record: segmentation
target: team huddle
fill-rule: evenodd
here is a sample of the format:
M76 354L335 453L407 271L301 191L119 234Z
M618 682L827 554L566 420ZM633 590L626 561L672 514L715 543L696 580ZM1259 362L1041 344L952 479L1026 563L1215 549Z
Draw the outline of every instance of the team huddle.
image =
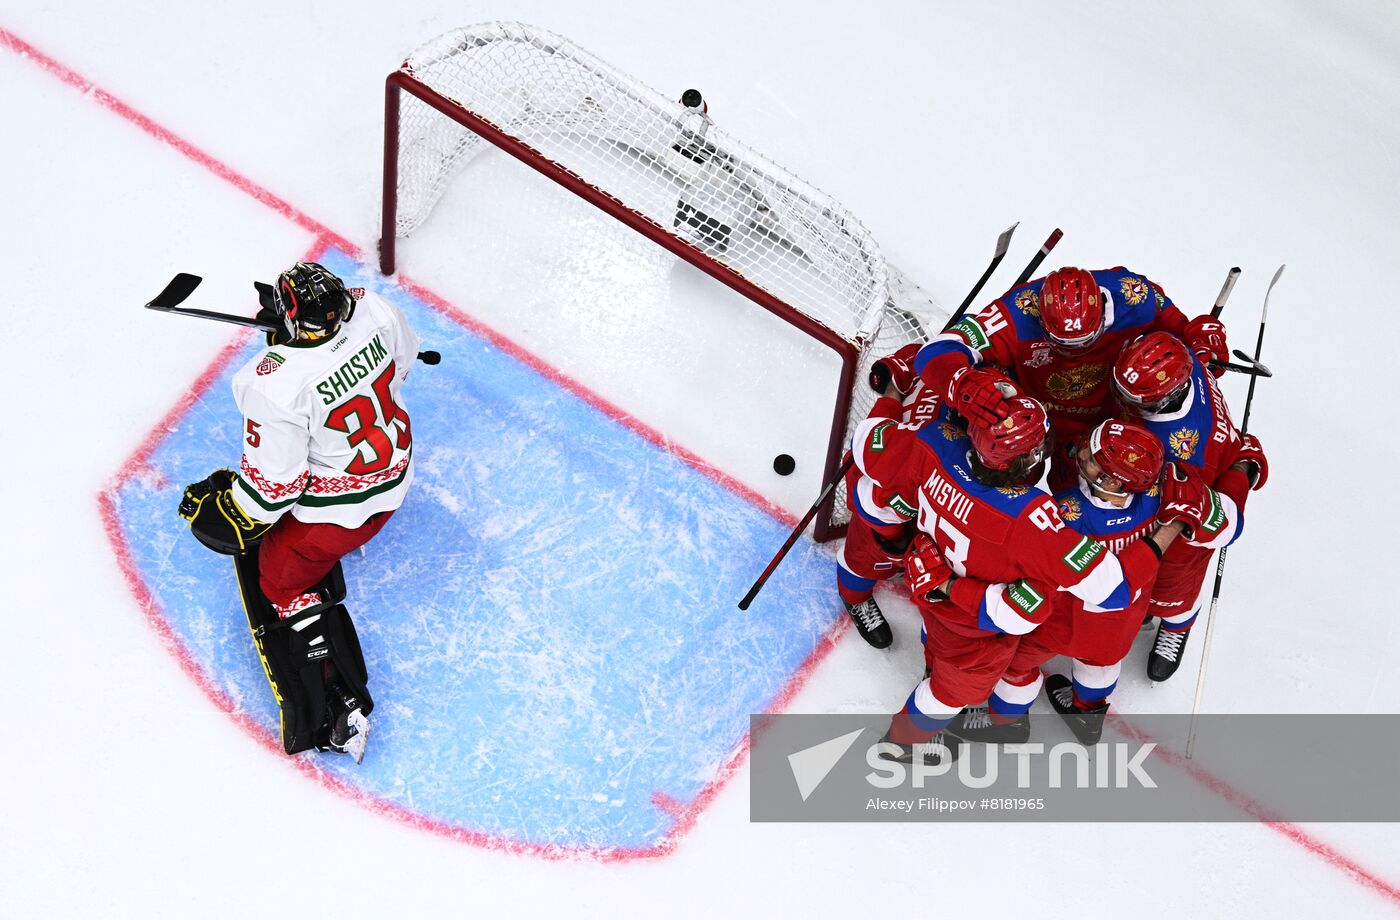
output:
M1223 325L1209 314L1189 320L1148 278L1120 267L1099 271L1065 268L1018 287L923 346L911 345L877 363L871 383L882 395L852 437L853 465L846 486L852 518L838 563L838 590L861 636L879 649L891 645L892 633L872 595L877 583L901 573L922 617L927 673L894 718L887 737L907 759L942 732L948 740L1012 742L1028 737L1028 709L1045 685L1052 705L1086 744L1096 740L1123 662L1146 617L1161 618L1147 673L1157 682L1173 676L1199 609L1197 603L1212 554L1241 535L1246 496L1266 482L1269 468L1258 439L1236 429L1215 378L1229 354ZM1072 679L1042 676L1041 666L1059 654L1072 659Z

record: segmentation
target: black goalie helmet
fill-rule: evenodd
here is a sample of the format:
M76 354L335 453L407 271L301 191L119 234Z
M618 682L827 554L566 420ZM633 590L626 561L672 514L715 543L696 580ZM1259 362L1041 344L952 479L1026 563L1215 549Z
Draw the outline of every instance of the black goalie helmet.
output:
M350 319L354 310L355 300L339 278L316 262L298 262L293 266L279 275L274 292L274 308L292 338L321 338L335 332L342 323Z

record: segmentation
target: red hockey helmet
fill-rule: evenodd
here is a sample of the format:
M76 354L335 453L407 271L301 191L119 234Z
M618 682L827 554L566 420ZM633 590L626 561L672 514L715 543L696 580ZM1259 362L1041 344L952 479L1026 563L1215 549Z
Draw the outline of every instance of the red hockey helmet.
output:
M1115 363L1113 378L1116 391L1123 400L1131 405L1150 411L1154 411L1175 401L1189 384L1193 367L1192 355L1182 341L1169 333L1157 331L1140 336L1123 347Z
M1089 271L1079 268L1067 267L1056 270L1046 277L1040 292L1040 307L1041 319L1047 338L1062 350L1079 351L1091 346L1101 335L1105 324L1104 296L1097 282Z
M1137 422L1129 421L1107 420L1098 425L1089 435L1086 445L1093 460L1104 474L1120 481L1128 492L1144 492L1159 480L1165 457L1164 445L1154 434ZM1093 485L1101 485L1100 481L1094 481Z
M1033 467L1044 459L1048 434L1050 429L1048 417L1042 404L1035 399L1023 396L1014 396L1006 400L1011 410L1007 417L990 425L970 424L968 434L979 461L989 469L1003 471L1010 469L1023 457L1025 468Z

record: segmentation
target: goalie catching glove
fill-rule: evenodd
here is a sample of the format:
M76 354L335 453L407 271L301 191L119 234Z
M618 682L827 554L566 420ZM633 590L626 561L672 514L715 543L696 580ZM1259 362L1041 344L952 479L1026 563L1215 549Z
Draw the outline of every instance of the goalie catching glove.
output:
M228 469L218 469L201 481L187 486L179 506L179 516L189 521L192 533L207 548L224 555L241 555L257 544L272 525L252 518L244 513L232 495L233 471Z

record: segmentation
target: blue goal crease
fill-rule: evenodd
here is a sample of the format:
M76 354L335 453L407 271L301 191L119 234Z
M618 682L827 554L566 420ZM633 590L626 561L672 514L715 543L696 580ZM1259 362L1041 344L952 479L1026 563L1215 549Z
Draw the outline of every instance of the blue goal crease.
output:
M434 822L523 844L599 850L652 848L672 834L677 818L652 802L656 792L686 806L715 778L747 733L749 714L765 711L821 643L837 616L831 556L807 540L798 544L746 615L735 606L788 530L771 515L335 248L320 257L330 270L395 301L442 364L415 367L404 390L415 438L416 479L406 503L373 542L345 560L348 600L363 646L376 705L368 756L359 768L346 758L322 755L319 765L350 786ZM229 391L230 376L258 347L251 342L156 446L147 464L160 475L128 477L114 498L123 534L143 579L175 633L209 681L275 738L277 710L246 629L229 561L202 549L175 512L183 485L238 461L242 423Z

